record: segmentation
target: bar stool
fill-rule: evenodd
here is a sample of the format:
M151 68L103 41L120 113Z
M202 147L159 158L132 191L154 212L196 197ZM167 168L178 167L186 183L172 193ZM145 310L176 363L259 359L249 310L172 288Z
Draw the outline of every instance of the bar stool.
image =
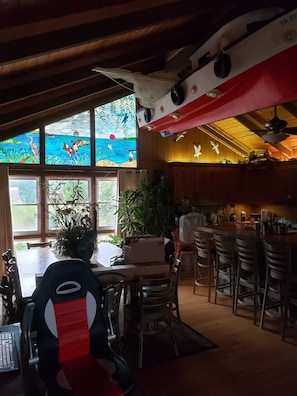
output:
M215 250L214 241L210 233L196 230L193 230L194 241L197 252L197 261L195 267L194 273L194 277L193 294L195 294L197 286L204 286L208 287L208 302L210 302L211 291L212 283L211 281L215 279L215 272L214 272L215 266ZM206 275L201 273L206 271ZM213 273L211 276L211 271L213 271Z
M229 295L232 299L232 310L234 313L234 300L235 282L236 262L235 245L234 238L228 235L214 234L214 238L216 250L215 258L215 269L216 273L215 280L215 305L217 301L217 294L225 294L225 290L227 290Z
M194 243L188 243L180 241L179 236L179 228L176 228L175 230L171 232L172 238L173 238L175 253L175 257L181 261L182 262L185 257L189 257L190 259L192 269L194 269L195 262L196 258L196 248Z
M261 307L262 300L259 299L263 296L265 269L265 258L262 244L255 239L244 239L237 237L236 239L237 265L236 284L234 302L234 315L237 315L237 306L239 301L253 306L253 319L255 326L257 321L257 309ZM252 301L249 301L248 297L252 297Z
M281 338L284 342L287 321L289 320L289 310L290 304L297 301L297 294L293 287L294 282L296 286L297 279L292 274L292 263L291 246L287 244L274 243L263 241L266 263L266 277L260 324L260 328L263 328L266 311L277 308L280 310L281 326Z

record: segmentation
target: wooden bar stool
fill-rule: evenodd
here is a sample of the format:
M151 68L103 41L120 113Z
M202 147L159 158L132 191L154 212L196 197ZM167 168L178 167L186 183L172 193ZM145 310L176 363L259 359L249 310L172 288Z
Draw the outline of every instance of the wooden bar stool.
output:
M215 245L216 249L215 260L215 269L216 273L215 282L215 304L217 301L217 294L228 294L232 299L232 312L234 312L234 301L235 283L236 261L235 244L233 236L217 234L214 234Z
M208 287L208 302L210 302L211 290L212 285L213 287L213 281L215 277L214 268L215 270L215 250L214 241L211 234L201 231L193 230L194 241L197 252L197 261L195 267L194 273L194 277L193 294L195 294L196 288L197 286L201 286Z
M194 267L197 254L196 251L195 243L190 243L182 242L179 238L179 228L176 228L175 230L171 232L171 234L173 239L175 252L175 257L181 261L182 264L184 257L189 257L190 259L192 269L193 271L195 267Z
M283 342L285 339L286 326L289 319L289 309L291 304L297 305L297 290L296 292L297 278L292 273L292 262L291 245L287 244L274 243L263 241L266 263L266 277L260 324L260 328L263 328L266 312L272 309L278 309L281 320L281 337Z
M261 242L257 242L256 239L245 239L237 237L236 240L236 249L238 261L237 266L236 282L234 302L234 314L237 315L237 310L238 302L251 305L253 306L253 319L255 326L257 321L257 311L261 306L264 286L265 268L265 260L263 248Z

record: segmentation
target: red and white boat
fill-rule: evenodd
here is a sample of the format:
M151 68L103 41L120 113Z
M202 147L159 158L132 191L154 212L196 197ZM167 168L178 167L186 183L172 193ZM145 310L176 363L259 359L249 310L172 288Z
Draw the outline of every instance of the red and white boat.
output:
M180 81L161 98L156 101L153 108L141 108L137 114L137 123L142 129L161 132L165 136L219 120L297 99L297 9L284 13L268 9L266 17L259 28L250 33L248 28L252 22L256 22L263 11L249 13L237 18L220 29L191 56L192 68L196 70L186 78Z

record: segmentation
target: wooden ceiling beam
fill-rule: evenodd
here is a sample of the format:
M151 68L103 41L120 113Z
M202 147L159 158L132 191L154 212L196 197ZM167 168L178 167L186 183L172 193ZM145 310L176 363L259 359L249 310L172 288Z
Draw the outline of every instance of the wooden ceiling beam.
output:
M230 135L216 126L212 124L207 124L209 125L201 126L197 127L198 130L200 130L205 133L210 137L234 152L244 158L248 157L250 153L250 151L246 146L239 142L235 141L234 140Z
M260 129L264 129L263 123L259 122L257 118L253 116L253 112L248 114L241 115L234 117L236 119L251 131ZM266 143L269 144L274 147L286 156L286 157L290 158L294 155L290 147L286 144L284 142L274 143L276 144L268 142Z
M109 89L104 92L98 92L95 90L82 98L73 97L71 101L69 96L67 103L61 103L52 101L47 103L49 105L38 108L37 104L34 106L27 109L26 113L22 113L23 117L12 119L7 123L0 125L0 140L4 140L22 133L38 128L43 125L48 124L80 112L85 111L93 107L99 106L121 97L125 95L125 91L120 85ZM36 110L35 114L30 110Z
M291 102L282 104L282 107L297 118L297 101L293 102Z
M198 7L193 1L185 6L181 1L166 5L162 5L156 8L152 6L148 9L132 12L124 16L118 15L99 20L60 29L56 31L49 31L42 33L32 35L27 37L25 32L23 37L12 40L10 36L6 34L5 29L1 29L1 37L7 37L7 41L0 42L0 63L4 64L19 59L23 59L48 53L66 48L70 48L85 43L89 43L98 40L125 34L132 31L142 30L147 27L165 24L169 19L171 25L176 21L180 28L180 35L183 36L183 31L182 26L186 24L197 16L200 21L200 25L196 24L197 33L203 32L205 25L201 23L201 17L205 11L211 12L211 6ZM22 25L17 28L22 31ZM23 29L26 33L26 24ZM44 22L49 24L49 21Z

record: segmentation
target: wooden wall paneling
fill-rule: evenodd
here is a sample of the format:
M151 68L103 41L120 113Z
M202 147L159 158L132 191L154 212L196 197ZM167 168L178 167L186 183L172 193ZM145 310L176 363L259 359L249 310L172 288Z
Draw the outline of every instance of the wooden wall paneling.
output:
M273 180L271 181L271 185L273 200L274 203L282 203L295 204L296 206L297 200L297 164L285 164L285 163L281 166L274 166L273 171Z

